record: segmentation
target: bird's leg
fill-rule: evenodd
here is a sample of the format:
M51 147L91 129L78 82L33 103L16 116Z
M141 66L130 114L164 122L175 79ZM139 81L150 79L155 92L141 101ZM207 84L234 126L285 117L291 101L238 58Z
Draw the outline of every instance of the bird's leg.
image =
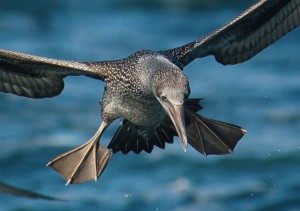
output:
M111 155L110 150L99 145L99 140L102 134L108 125L104 120L95 134L89 141L77 148L60 155L49 162L46 166L49 166L62 175L67 182L66 185L73 183L83 183L91 180L95 180L101 175L105 168L108 162Z

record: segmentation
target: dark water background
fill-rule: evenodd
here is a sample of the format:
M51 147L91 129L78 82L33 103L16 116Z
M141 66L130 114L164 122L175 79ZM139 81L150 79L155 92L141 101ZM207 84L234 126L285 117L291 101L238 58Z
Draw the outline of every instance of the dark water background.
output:
M60 96L50 99L38 100L28 99L7 94L0 94L0 180L16 186L69 200L68 202L57 202L19 198L0 194L0 210L181 210L297 210L300 206L300 37L299 28L250 61L236 66L221 66L211 57L195 61L186 68L192 90L192 97L204 97L202 115L243 126L249 131L236 148L235 155L204 157L189 146L188 152L184 153L178 139L164 150L156 148L152 154L129 155L117 154L113 155L108 167L97 183L91 182L86 184L65 186L62 178L49 168L45 166L49 160L59 154L82 144L92 136L100 123L100 108L98 103L101 99L103 88L103 82L83 77L70 77L65 79L65 89ZM180 0L176 1L164 0L147 1L129 0L76 1L68 0L40 1L15 1L5 0L0 2L0 48L18 51L57 59L90 61L123 58L137 50L146 49L158 50L172 48L194 40L212 31L240 13L256 1L236 1L214 0L206 1ZM108 144L118 125L118 121L103 135L101 143Z

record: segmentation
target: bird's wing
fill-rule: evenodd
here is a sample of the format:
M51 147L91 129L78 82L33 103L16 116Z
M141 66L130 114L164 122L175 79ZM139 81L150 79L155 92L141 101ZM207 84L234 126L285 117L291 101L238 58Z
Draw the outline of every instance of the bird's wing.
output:
M4 50L0 50L0 92L4 92L32 98L43 98L52 97L60 94L64 87L63 78L70 75L84 75L102 80L103 80L103 74L101 73L100 62L97 69L95 69L96 65L88 62L78 62L58 60L46 58L15 52Z
M204 57L210 55L214 55L217 61L225 65L241 63L250 59L258 53L300 25L300 0L262 0L253 6L236 18L221 28L206 36L198 40L174 49L160 51L180 67L182 68L194 60L194 59Z

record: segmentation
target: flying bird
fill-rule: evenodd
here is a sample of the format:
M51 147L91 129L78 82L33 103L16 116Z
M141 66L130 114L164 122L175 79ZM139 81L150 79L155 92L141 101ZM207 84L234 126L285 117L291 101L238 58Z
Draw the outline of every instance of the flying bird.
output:
M105 82L105 89L101 104L101 113L102 121L99 128L91 139L84 144L51 160L48 165L64 177L67 183L81 183L97 179L103 172L112 154L120 151L125 154L131 151L138 154L142 151L150 153L154 147L164 148L166 143L173 143L174 136L179 136L184 150L187 149L188 144L204 155L215 154L228 154L232 153L236 145L246 132L244 128L231 124L206 118L197 113L201 108L200 99L189 99L190 90L188 78L182 70L195 59L213 55L217 62L225 65L242 63L250 59L258 53L300 25L300 0L261 0L239 16L215 31L195 41L176 48L158 51L144 50L136 52L124 59L108 61L84 62L57 60L4 50L0 50L0 91L30 98L50 98L58 95L63 91L65 77L82 75ZM108 126L116 119L122 119L121 124L107 148L100 145L100 137Z

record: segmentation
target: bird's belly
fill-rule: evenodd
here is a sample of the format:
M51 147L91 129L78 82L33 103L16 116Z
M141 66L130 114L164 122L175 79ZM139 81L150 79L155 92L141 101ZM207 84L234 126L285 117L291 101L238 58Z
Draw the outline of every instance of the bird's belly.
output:
M115 96L114 99L109 99L110 104L103 105L103 116L109 116L114 119L121 118L125 118L135 124L142 126L150 126L161 123L164 118L166 114L162 107L156 99L150 100L146 100L133 97L129 96L123 97L119 97Z
M126 118L127 119L133 123L142 126L150 126L158 124L163 120L166 114L160 105L156 106L152 105L147 105L143 104L142 106L130 107L132 108L122 114L122 118Z

